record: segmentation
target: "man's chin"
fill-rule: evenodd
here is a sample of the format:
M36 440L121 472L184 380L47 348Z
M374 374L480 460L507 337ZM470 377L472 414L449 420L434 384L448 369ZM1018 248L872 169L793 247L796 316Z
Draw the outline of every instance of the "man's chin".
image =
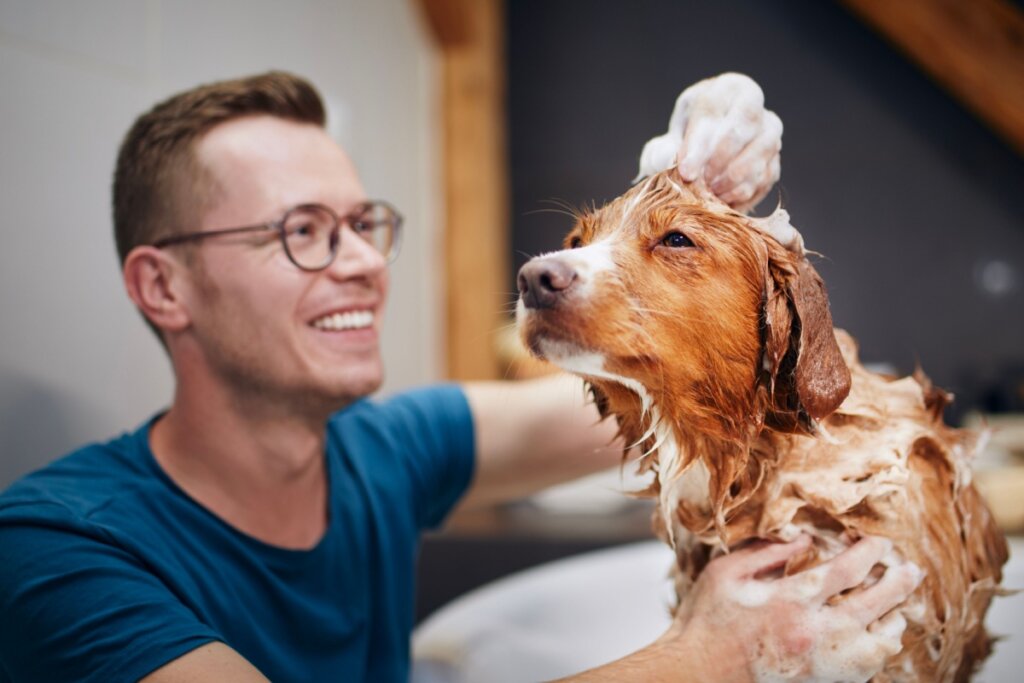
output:
M355 402L370 395L379 390L383 383L383 373L368 373L364 376L358 377L346 377L335 385L324 389L324 399L330 407L332 412L342 409Z

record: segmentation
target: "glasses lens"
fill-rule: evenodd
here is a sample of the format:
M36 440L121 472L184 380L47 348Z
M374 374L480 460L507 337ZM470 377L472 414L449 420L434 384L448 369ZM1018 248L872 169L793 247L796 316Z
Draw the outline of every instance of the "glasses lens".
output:
M380 202L369 202L361 207L360 211L350 216L348 220L350 227L355 233L379 252L389 261L393 260L398 251L401 216L390 205Z
M313 270L325 267L333 259L335 247L332 235L337 225L335 216L324 207L312 206L303 206L291 210L286 216L283 223L286 247L293 261L302 268Z

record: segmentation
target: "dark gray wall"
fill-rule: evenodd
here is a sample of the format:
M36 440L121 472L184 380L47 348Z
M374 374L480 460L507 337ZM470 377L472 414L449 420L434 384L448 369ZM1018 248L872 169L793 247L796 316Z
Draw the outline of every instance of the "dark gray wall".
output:
M729 69L749 74L763 86L768 106L780 115L785 125L781 195L809 247L826 255L817 265L829 288L835 322L857 336L865 361L889 363L906 372L918 361L938 383L957 391L959 409L987 400L1015 372L1024 381L1024 160L887 43L836 3L817 0L632 0L511 0L508 4L509 105L514 274L527 255L555 248L572 222L566 216L544 211L554 197L577 205L612 198L627 188L644 141L664 131L675 98L685 85ZM764 214L778 198L774 193L761 207Z

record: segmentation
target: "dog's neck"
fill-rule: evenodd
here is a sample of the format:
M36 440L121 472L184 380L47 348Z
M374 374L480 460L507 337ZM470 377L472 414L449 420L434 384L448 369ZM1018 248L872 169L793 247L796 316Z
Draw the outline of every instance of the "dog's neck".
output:
M656 476L646 494L657 498L659 506L655 529L678 552L697 543L713 546L729 546L756 534L756 509L745 504L756 495L776 459L775 437L757 420L750 419L743 427L743 431L726 430L711 412L682 412L679 407L634 386L602 384L597 394L602 413L615 415L626 444L641 450L640 472L654 472Z

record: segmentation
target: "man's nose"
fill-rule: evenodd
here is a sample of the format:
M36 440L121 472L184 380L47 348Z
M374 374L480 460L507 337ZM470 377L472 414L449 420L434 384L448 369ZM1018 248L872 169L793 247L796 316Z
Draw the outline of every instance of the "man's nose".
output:
M347 227L342 227L340 239L335 256L329 268L336 277L346 278L375 273L385 270L387 265L387 258L371 244Z
M533 259L522 267L517 278L518 288L524 305L528 308L542 309L554 307L563 295L569 290L577 279L577 272L571 265L557 258Z

